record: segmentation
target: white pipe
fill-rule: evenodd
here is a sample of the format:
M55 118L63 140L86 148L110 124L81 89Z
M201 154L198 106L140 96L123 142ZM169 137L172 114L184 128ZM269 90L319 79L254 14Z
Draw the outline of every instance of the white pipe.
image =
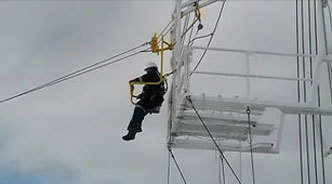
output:
M168 100L169 106L169 117L168 122L167 137L168 143L172 143L173 141L173 137L169 134L171 134L172 124L175 120L176 118L175 116L177 99L175 99L177 95L176 94L176 84L172 82L171 87L171 91L169 101ZM171 35L171 39L172 43L176 43L177 39L179 38L180 32L179 28L181 24L180 23L180 8L182 0L175 0L175 8L172 17L174 24L174 26L171 26L172 31L170 37ZM171 66L172 70L177 69L178 65L177 64L177 57L178 51L177 53L178 45L175 45L174 51L172 53L171 62ZM178 77L177 72L175 72L172 77L172 81L177 81Z
M199 8L202 8L214 3L218 1L223 1L221 0L208 0L202 3L199 3ZM190 8L181 12L181 17L182 17L192 12L197 8L195 7L191 7L193 8Z
M236 77L251 78L268 79L282 80L297 81L312 81L312 79L306 78L294 78L286 77L268 76L259 75L247 74L243 74L225 73L214 72L198 71L197 71L192 72L198 74L211 75L218 75L223 76Z
M250 99L250 87L251 89L250 84L250 76L249 78L250 74L250 53L246 53L245 55L246 59L246 75L247 75L246 79L247 89L246 89L247 91L246 96L247 94L247 99Z
M303 57L317 57L320 55L308 54L304 54L286 53L274 52L262 51L246 50L238 49L220 48L213 47L209 47L208 50L218 51L229 52L233 52L246 54L247 53L261 55L273 55L277 56L294 57L298 57L296 56ZM206 48L207 47L197 46L193 46L193 49L200 50L205 50Z

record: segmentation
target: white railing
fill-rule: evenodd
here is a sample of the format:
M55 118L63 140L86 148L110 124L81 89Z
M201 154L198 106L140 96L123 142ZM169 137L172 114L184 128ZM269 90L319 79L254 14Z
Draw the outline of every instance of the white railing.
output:
M208 48L208 50L221 52L243 54L245 58L246 73L233 73L221 72L199 71L191 71L189 68L188 70L194 74L207 75L212 75L232 77L241 78L246 78L246 94L249 99L250 97L251 83L250 79L258 79L273 80L294 81L309 82L313 85L307 85L312 91L312 95L311 99L310 104L316 104L317 98L316 88L319 82L319 75L323 69L323 64L329 68L328 65L331 65L332 55L325 56L327 55L321 56L322 55L306 54L287 53L275 52L261 51L249 50L235 49L223 48L219 48L211 47L213 48ZM316 68L312 77L313 78L302 78L283 76L261 75L250 74L250 63L252 62L251 58L256 55L274 56L278 56L281 58L294 58L298 57L302 59L303 57L308 59L303 61L308 62L310 57L314 63L317 63ZM191 48L194 50L203 50L207 48L203 47L195 46ZM329 71L329 75L332 79L332 71ZM330 94L332 95L332 90L330 90ZM281 62L286 60L280 59ZM190 81L188 78L188 84ZM293 60L296 62L296 59ZM330 98L332 99L331 95ZM289 60L286 61L289 62ZM187 90L190 91L190 89Z

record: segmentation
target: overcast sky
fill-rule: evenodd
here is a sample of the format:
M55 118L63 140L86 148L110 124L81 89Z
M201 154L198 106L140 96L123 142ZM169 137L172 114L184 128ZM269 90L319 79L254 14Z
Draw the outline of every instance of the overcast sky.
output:
M167 106L164 105L159 115L147 116L144 122L144 132L138 135L136 141L124 142L121 138L126 132L126 128L134 108L129 100L128 89L128 80L143 73L144 65L150 61L159 61L159 57L149 53L136 56L121 63L116 64L0 105L0 183L92 184L127 184L166 183L167 165L166 133L167 121ZM174 7L174 1L99 1L95 2L75 1L68 2L62 1L0 2L0 51L1 55L0 80L1 88L0 99L2 99L52 80L79 68L86 66L142 43L148 41L155 32L159 32L169 21ZM226 5L224 13L212 46L234 48L294 53L296 49L294 40L294 5L292 1L253 2L235 1ZM297 125L296 117L287 116L282 149L279 155L256 155L257 183L299 183ZM175 150L189 183L218 183L217 160L213 151ZM267 100L277 98L281 101L296 100L294 83L281 84L261 83L268 92L254 85L253 96ZM200 67L201 71L221 68L220 72L229 71L244 71L241 65L242 56L218 55L212 51ZM228 88L229 79L210 87L202 78L192 78L197 81L192 87L198 94L202 92L232 96L243 95L243 86L236 88ZM288 75L293 76L295 69L294 57L284 64L265 64L267 58L258 58L257 68L253 66L253 72ZM205 34L209 32L214 24L219 4L201 11ZM243 178L250 178L248 156L244 155L244 165ZM324 122L326 140L332 140L332 126ZM181 183L180 177L172 166L172 183ZM226 154L231 158L234 167L238 169L238 154ZM327 174L332 172L332 161L330 156L326 161ZM294 85L284 94L279 92L280 88L285 88ZM234 181L229 171L227 171L228 181ZM232 62L218 62L226 58ZM329 175L327 184L332 181ZM232 87L237 85L233 80ZM270 174L263 175L264 171Z

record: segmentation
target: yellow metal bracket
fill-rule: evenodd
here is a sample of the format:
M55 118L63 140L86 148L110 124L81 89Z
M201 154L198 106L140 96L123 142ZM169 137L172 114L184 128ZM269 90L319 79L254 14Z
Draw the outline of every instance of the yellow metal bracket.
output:
M161 67L160 71L160 78L163 78L164 64L164 51L168 50L172 50L174 48L175 44L176 43L168 43L168 42L164 40L164 36L162 36L161 41L160 47L159 48L159 43L158 41L159 39L157 35L155 33L150 43L151 45L151 51L154 53L160 54L161 58L161 62L160 67ZM164 48L164 43L167 46L165 47Z
M159 47L159 41L158 41L159 39L157 35L158 34L154 34L154 36L152 38L150 43L151 47L151 51L154 53L155 53L159 54L159 52L167 50L172 50L174 47L175 43L169 43L164 40L164 36L162 36L161 45L161 47ZM168 47L164 47L164 44L168 45L166 46Z

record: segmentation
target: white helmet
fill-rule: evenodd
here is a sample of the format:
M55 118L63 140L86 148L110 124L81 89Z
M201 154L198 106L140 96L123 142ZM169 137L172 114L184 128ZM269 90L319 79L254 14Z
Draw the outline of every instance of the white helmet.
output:
M157 63L151 62L149 62L146 66L144 70L146 71L148 69L153 68L157 68L159 67L155 64Z

